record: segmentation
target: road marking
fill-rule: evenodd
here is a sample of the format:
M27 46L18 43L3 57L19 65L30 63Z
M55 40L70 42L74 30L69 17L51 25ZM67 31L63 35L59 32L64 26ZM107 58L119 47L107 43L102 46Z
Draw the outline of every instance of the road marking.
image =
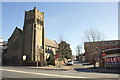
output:
M54 76L58 77L71 78L91 78L89 77L83 77L71 76L60 75L50 74L41 73L29 72L22 71L14 70L4 69L0 69L0 70L5 71L16 72L21 73L32 74L41 75L52 76L56 77Z

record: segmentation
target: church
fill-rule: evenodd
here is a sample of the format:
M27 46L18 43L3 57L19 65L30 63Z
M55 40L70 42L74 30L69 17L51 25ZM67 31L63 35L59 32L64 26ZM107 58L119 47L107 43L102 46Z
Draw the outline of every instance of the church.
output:
M8 40L8 44L7 53L2 55L4 56L3 57L5 61L4 62L8 65L19 65L23 63L23 61L26 61L32 63L36 63L36 61L39 61L41 65L45 65L46 61L46 60L49 56L51 53L56 54L56 53L58 49L58 44L55 40L51 40L47 38L45 38L44 25L44 12L40 12L35 6L33 10L25 11L25 16L24 21L23 30L22 30L17 27L15 29L13 33L9 39Z

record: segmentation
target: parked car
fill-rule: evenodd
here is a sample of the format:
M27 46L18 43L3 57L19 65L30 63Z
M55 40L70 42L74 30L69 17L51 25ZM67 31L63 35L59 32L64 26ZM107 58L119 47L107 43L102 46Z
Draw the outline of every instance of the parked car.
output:
M73 65L73 61L68 61L67 65Z

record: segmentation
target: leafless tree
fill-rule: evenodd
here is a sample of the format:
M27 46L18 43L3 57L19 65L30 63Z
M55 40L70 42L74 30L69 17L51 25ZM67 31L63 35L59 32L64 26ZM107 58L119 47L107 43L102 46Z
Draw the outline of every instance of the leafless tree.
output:
M76 46L76 47L77 59L80 60L82 49L83 48L79 45Z
M59 34L61 35L58 35L58 43L59 43L64 40L64 38L63 34Z
M91 29L86 31L84 35L85 42L91 42L91 44L89 44L89 52L91 52L90 56L91 54L90 58L91 56L91 59L95 59L97 56L97 58L99 61L100 53L102 50L102 48L101 47L105 45L101 43L103 42L100 41L103 41L105 37L104 36L104 35L96 30L95 30L91 28Z
M82 47L79 45L77 45L76 50L77 55L81 55L80 54Z
M43 65L44 61L43 63L44 59L43 49L39 48L38 49L37 53L38 51L37 56L37 61L40 61L41 65L42 67Z
M91 28L91 29L86 31L84 34L85 34L84 37L85 41L87 42L91 42L100 41L104 40L104 35L96 30L95 30Z

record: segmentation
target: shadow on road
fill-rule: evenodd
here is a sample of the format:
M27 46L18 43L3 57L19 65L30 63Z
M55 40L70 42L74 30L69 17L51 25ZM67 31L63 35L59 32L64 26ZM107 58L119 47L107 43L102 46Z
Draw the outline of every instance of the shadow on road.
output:
M107 73L116 74L120 74L120 70L114 70L102 68L96 67L98 68L89 67L91 68L75 68L74 70L78 71L79 72L89 72L102 73Z
M101 79L97 78L99 79L91 78L86 79L80 78L4 78L1 80L119 80L115 78L99 78Z

